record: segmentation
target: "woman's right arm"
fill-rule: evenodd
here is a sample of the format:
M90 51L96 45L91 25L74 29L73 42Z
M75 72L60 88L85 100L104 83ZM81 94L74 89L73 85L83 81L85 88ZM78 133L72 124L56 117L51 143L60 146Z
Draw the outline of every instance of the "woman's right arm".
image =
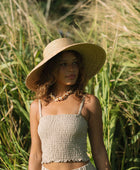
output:
M38 134L38 130L39 116L38 101L36 100L32 102L30 109L30 124L31 140L31 149L29 159L29 165L28 170L41 170L41 158L42 154L41 149L41 142Z

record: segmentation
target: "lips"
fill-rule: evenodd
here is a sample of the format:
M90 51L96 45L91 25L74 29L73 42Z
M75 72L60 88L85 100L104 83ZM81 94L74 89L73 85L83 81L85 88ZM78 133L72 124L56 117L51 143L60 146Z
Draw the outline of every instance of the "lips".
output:
M71 79L71 80L76 78L76 75L74 74L70 74L72 75L65 76L69 79Z

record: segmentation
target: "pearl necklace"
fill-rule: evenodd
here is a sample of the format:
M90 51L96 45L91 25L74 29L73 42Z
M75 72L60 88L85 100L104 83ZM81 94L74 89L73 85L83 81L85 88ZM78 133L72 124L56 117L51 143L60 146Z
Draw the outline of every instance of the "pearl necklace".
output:
M59 97L55 97L51 92L50 96L55 102L56 102L64 100L71 94L72 94L72 90L68 90L70 91L65 92L65 94Z

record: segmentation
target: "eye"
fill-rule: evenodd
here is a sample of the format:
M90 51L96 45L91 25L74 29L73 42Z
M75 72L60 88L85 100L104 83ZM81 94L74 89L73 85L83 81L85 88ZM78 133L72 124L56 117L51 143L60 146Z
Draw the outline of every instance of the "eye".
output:
M78 66L78 62L74 61L76 62L71 63L74 65Z
M67 66L67 63L60 63L60 66Z

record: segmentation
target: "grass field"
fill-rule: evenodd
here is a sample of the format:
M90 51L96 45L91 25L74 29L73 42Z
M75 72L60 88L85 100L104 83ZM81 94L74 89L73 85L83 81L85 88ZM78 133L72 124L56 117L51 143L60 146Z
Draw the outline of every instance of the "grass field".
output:
M103 114L104 140L105 144L111 164L113 170L138 170L140 166L140 16L140 2L137 0L105 0L91 0L79 1L71 4L66 2L56 4L49 0L45 7L41 7L41 1L39 4L34 0L30 1L26 0L1 0L0 3L0 88L0 169L7 169L12 170L27 169L30 146L29 111L31 100L33 100L34 94L25 87L25 80L26 76L33 67L41 61L43 48L52 40L61 37L60 31L66 37L70 37L76 42L90 42L101 45L107 51L107 59L105 64L100 73L91 79L86 87L85 91L94 94L98 97L101 103ZM88 152L91 158L90 147L88 143ZM63 15L62 9L67 9Z

